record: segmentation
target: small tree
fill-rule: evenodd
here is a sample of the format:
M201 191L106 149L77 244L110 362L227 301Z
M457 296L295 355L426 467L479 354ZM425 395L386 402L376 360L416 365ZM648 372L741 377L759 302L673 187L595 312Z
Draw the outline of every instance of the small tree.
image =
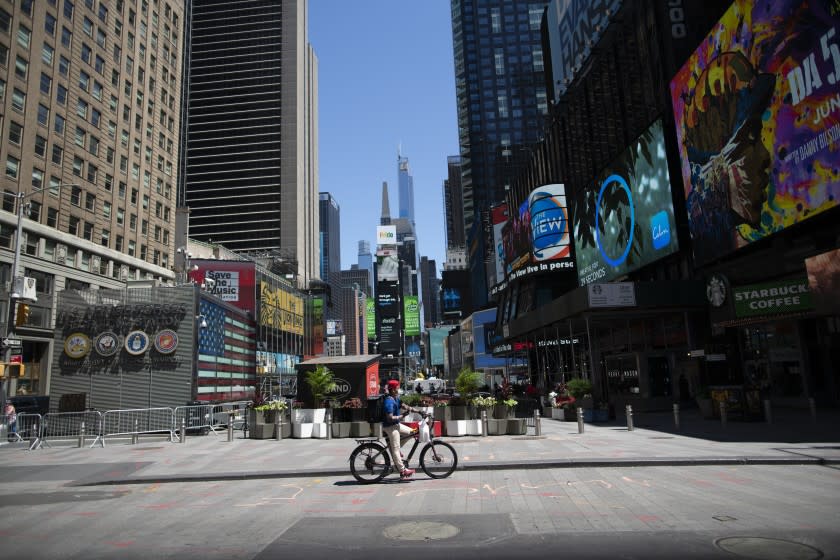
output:
M591 393L592 389L592 385L589 380L582 378L573 378L566 383L566 388L569 394L579 401L586 395Z
M471 394L477 391L481 380L481 375L479 372L473 371L465 367L459 373L455 382L455 388L460 394L462 398L466 399Z
M320 407L323 403L327 394L335 389L336 385L334 381L334 376L330 369L323 365L319 365L314 370L307 373L306 380L310 388L312 394L315 408Z

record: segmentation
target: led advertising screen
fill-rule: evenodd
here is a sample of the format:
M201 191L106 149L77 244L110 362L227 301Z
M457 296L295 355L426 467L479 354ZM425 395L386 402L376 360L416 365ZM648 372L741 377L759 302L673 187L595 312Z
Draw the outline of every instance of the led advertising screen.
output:
M404 296L403 300L404 310L404 322L405 336L416 336L420 334L420 320L418 296Z
M840 173L836 172L840 149L840 15L836 2L791 0L738 0L732 5L671 81L670 86L693 249L698 262L706 262L759 240L818 213L837 206L840 195Z
M616 161L602 172L592 188L582 190L575 199L574 234L579 284L583 286L596 282L608 282L672 253L678 248L662 122L657 120L619 156Z
M191 280L199 285L203 285L204 290L242 309L255 313L256 272L254 262L212 260L206 259L192 259L189 264L195 268L188 273Z
M568 207L564 184L547 184L534 189L502 228L502 248L504 255L505 269L508 279L514 279L538 272L573 269L575 264L572 258Z

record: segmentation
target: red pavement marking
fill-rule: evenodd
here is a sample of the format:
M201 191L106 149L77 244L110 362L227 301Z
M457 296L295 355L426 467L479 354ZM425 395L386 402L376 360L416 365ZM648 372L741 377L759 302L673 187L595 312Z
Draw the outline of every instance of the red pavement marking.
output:
M638 514L640 515L636 515L636 518L641 521L646 523L653 522L657 522L662 520L658 516L654 515Z
M131 546L135 544L135 541L105 541L105 544L107 544L120 548L126 548Z
M736 484L751 484L752 482L750 479L734 476L727 473L717 473L718 478L722 480Z
M367 508L363 509L340 509L331 508L327 509L303 509L302 511L306 513L319 513L323 514L344 513L384 513L387 511L383 508L371 509Z
M176 502L169 502L167 503L163 503L146 506L140 506L141 508L146 509L152 509L157 510L170 509L178 505Z

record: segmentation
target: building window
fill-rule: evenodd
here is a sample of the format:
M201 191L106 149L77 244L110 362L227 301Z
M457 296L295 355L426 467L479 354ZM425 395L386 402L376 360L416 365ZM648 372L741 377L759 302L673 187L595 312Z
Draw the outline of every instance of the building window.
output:
M68 226L68 233L74 235L78 235L78 228L80 221L78 217L74 216L70 216ZM71 253L68 249L68 258Z
M28 61L17 55L15 66L15 74L20 78L25 80L27 76L28 68Z
M17 39L17 43L23 48L27 50L30 48L31 30L26 27L22 25L19 25L18 30Z
M10 121L9 126L9 132L8 136L9 142L16 145L20 145L22 140L23 131L23 127L14 121Z
M32 173L32 185L34 189L41 189L43 185L43 171L37 168L33 168Z
M62 115L56 114L54 124L54 131L60 135L64 133L65 124L65 120Z
M19 112L24 112L25 108L26 94L16 88L14 88L12 96L12 108Z
M58 228L58 213L57 209L48 206L47 219L47 226L54 228Z
M39 104L38 111L37 119L39 124L46 127L49 123L49 109L45 106L43 104Z
M68 90L63 86L59 84L57 87L57 91L56 98L57 103L61 105L65 105L66 103Z
M37 156L43 158L46 156L47 146L47 140L43 137L39 135L36 135L35 142L34 151Z
M112 206L110 202L108 201L104 201L103 204L103 218L106 220L110 220L111 216L111 212Z
M63 148L53 143L52 156L51 161L56 164L61 164L63 160Z
M121 252L123 249L123 236L118 235L116 236L115 249L116 251Z
M92 241L94 225L92 223L85 221L83 228L83 237L85 240Z
M116 218L117 225L124 226L124 218L125 210L121 208L118 208Z
M70 201L73 206L81 207L81 199L82 191L80 187L74 186L72 188Z
M136 249L136 242L133 240L129 240L128 245L128 255L132 257L136 256L135 255Z
M6 176L12 179L17 179L19 172L20 160L11 155L8 155L6 165Z
M105 247L109 247L110 239L110 233L108 229L103 229L101 235L100 244Z
M59 56L59 73L63 76L67 77L69 74L70 61L63 56Z
M46 43L44 43L42 47L42 60L46 65L51 66L53 65L54 55L54 50L51 46Z

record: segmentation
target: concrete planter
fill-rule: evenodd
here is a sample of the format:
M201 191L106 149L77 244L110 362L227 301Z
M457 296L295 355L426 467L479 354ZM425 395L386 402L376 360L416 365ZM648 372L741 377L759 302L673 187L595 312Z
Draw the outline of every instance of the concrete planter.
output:
M369 437L371 433L370 423L366 422L351 422L350 425L349 437Z
M335 422L331 424L332 428L332 438L346 438L350 436L351 422Z
M507 419L507 435L525 435L527 430L526 423L524 418L517 418L513 419Z
M482 431L481 420L466 420L467 430L467 435L481 435Z
M557 420L565 420L565 411L563 408L555 407L551 409L551 418Z
M311 437L318 439L326 439L328 434L328 424L321 422L311 424L313 425Z
M300 439L305 439L312 438L313 434L313 430L314 424L310 422L311 423L296 423L292 424L292 437Z
M507 419L488 419L488 435L504 435L507 430Z
M252 439L270 439L274 437L274 425L272 424L258 423L252 426L254 427L249 426L249 437Z
M467 435L467 420L450 420L445 423L446 435L449 436L463 436Z

